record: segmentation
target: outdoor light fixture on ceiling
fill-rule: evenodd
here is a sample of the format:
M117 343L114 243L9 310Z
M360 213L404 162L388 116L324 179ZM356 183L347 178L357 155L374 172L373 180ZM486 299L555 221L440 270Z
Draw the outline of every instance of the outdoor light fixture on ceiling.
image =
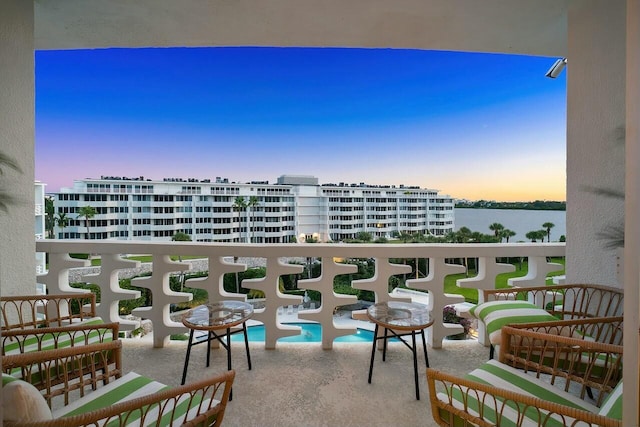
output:
M567 63L567 59L565 58L559 58L548 71L545 76L549 78L553 78L554 79L558 77L564 69L565 68Z

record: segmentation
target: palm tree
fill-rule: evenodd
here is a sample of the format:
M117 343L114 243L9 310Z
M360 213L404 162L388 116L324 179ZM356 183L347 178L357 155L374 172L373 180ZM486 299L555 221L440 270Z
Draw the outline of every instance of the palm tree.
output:
M3 173L3 167L7 167L12 169L20 173L23 173L16 161L12 158L0 152L0 175L4 174ZM6 192L0 190L0 210L7 212L9 204L16 202L16 198Z
M62 234L63 229L69 224L69 219L66 214L67 213L61 212L55 217L55 221L60 228Z
M531 239L532 242L536 242L538 240L544 241L544 237L546 234L546 230L534 230L536 231L531 231L527 233L526 234L526 238Z
M472 231L467 227L462 226L455 235L455 242L460 243L466 243L471 239Z
M239 196L237 197L236 197L232 206L233 209L239 211L247 210L248 203L247 202L243 196ZM248 237L248 232L247 234L247 239Z
M189 234L182 232L176 232L172 237L171 241L192 241L191 237ZM179 277L180 285L180 291L182 292L184 287L185 277L184 273L181 272ZM182 262L181 255L179 255L178 258L179 262Z
M507 239L506 240L506 243L509 243L509 239L517 234L513 231L509 229L503 229L501 232L501 236L499 237Z
M55 209L53 199L49 197L45 197L45 211L46 215L45 220L45 228L47 232L48 238L54 238L54 232L56 221L55 213Z
M404 232L399 233L399 238L403 243L407 243L408 242L412 239L412 235L409 233L402 231Z
M172 236L171 240L174 241L192 241L192 239L190 235L186 233L182 232L177 232ZM180 262L182 261L180 254L178 257Z
M546 230L547 241L550 242L550 236L551 228L552 228L556 225L550 222L546 222L542 225Z
M259 200L257 196L250 196L249 200L247 203L247 207L249 208L253 208L259 205ZM253 240L253 232L251 232L250 241L252 244ZM250 228L252 228L251 226L252 222L249 225ZM252 217L255 218L255 216Z
M367 232L358 232L356 236L356 239L361 241L364 242L369 242L372 240L372 236L371 233Z
M78 213L76 219L84 218L86 227L87 229L87 237L85 238L89 239L90 237L90 225L89 220L94 217L97 213L96 209L94 207L90 206L84 206L79 208Z
M491 230L494 231L495 237L501 240L502 240L502 238L500 234L504 227L502 224L498 223L494 223L489 226L490 231Z
M233 210L239 211L246 210L248 204L244 197L243 196L239 196L237 197L236 197L232 206ZM240 291L239 273L237 272L235 273L236 287L236 293L239 293ZM237 263L239 257L235 256L234 257L234 263Z

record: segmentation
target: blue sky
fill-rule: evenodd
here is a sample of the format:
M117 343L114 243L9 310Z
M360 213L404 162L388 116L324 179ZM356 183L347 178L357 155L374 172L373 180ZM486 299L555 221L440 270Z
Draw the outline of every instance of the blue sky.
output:
M274 180L282 174L316 175L321 183L334 182L413 185L437 189L456 198L508 200L565 200L566 104L566 72L554 81L543 76L556 58L391 49L277 48L157 48L149 49L115 49L36 52L36 179L46 183L49 193L73 185L73 180L104 175L198 178L226 177L231 181Z

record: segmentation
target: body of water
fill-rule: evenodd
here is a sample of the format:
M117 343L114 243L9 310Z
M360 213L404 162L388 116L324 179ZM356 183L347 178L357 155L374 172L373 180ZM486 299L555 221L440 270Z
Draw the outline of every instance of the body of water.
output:
M321 342L322 338L322 325L315 323L292 323L288 325L302 327L301 335L290 336L278 339L279 342ZM339 337L334 342L366 342L371 343L373 338L373 332L358 328L356 334ZM264 342L265 338L264 325L255 325L247 328L248 340L252 342ZM244 339L242 332L231 336L231 341L243 341Z
M462 227L466 227L473 231L480 232L486 234L494 234L488 227L494 223L500 223L507 229L514 231L516 235L510 238L510 242L527 242L526 233L543 229L542 224L549 221L555 225L551 230L551 241L558 241L561 235L566 235L566 211L526 210L494 209L481 209L455 208L455 227L456 231Z

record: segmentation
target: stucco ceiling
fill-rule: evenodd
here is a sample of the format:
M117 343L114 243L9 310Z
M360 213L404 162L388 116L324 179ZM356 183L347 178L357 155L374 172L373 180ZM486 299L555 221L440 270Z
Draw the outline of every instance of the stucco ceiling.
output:
M120 47L217 46L325 46L409 48L516 53L547 56L565 56L567 48L567 12L569 0L60 0L35 0L35 31L36 49L66 49Z

